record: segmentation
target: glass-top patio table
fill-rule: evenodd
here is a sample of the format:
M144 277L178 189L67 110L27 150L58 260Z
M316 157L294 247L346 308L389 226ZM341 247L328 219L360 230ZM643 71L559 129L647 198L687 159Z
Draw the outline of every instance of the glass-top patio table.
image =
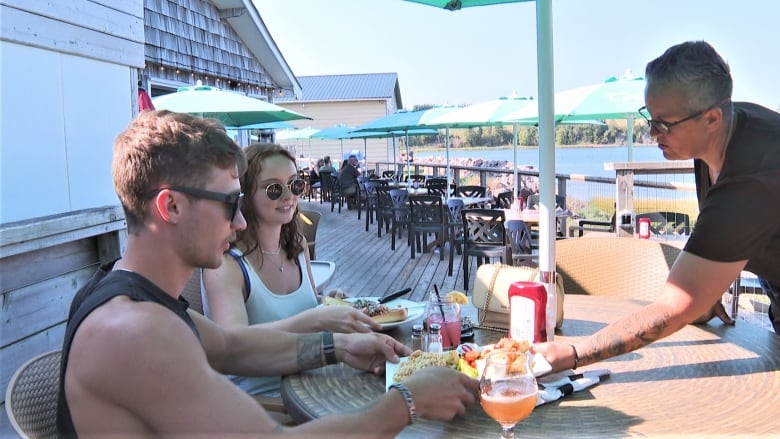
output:
M777 401L780 388L780 336L753 325L741 323L734 327L723 326L714 322L710 325L685 327L673 335L632 353L578 369L608 368L612 375L596 386L536 408L532 415L516 427L516 435L521 438L663 436L687 437L718 436L776 436L780 430ZM289 412L296 421L301 422L333 413L356 410L369 404L385 392L385 378L363 373L343 365L336 365L285 377L282 384L282 396ZM644 302L606 297L567 295L565 305L565 323L556 340L570 342L595 332L609 322L622 317L641 306ZM422 420L404 429L398 437L430 437L467 438L497 436L498 426L476 403L467 409L467 413L449 423ZM477 329L474 342L481 344L492 343L504 334ZM392 330L389 334L404 342L408 342L411 323Z

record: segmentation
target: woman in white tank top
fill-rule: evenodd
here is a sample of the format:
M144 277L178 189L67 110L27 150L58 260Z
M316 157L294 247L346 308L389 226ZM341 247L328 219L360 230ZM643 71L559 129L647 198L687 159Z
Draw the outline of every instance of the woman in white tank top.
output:
M299 179L294 158L285 148L275 144L257 143L246 148L248 167L240 180L245 196L241 211L247 223L247 228L239 233L229 252L224 253L222 265L216 269L203 271L203 298L205 314L221 326L261 325L290 332L303 333L326 331L347 333L362 332L379 329L379 325L360 311L347 307L318 307L319 297L314 284L306 240L299 231L295 218L304 183ZM279 377L252 378L232 377L234 381L250 394L278 395Z

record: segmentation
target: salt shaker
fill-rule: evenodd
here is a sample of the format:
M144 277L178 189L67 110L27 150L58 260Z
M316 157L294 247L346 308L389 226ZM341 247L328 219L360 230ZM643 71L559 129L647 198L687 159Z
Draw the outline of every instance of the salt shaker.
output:
M429 326L429 331L427 345L427 352L442 353L443 351L442 339L441 332L441 325L437 323L431 323Z
M413 352L419 350L423 352L424 348L423 325L419 324L415 324L412 329L411 342L411 348Z

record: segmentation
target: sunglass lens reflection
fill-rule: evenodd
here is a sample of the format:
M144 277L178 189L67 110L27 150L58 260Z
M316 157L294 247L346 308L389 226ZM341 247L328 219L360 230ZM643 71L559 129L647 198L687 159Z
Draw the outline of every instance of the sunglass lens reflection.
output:
M290 184L291 191L295 196L302 194L305 188L305 181L301 179L296 179Z
M274 183L267 186L266 191L267 196L271 200L276 200L280 198L282 194L283 190L283 186L278 183Z

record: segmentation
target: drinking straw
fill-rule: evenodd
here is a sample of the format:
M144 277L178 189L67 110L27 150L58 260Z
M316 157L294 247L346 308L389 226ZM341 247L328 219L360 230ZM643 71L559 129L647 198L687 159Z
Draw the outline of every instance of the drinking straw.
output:
M447 338L446 343L452 345L449 339L449 335L448 331L444 330L445 329L444 324L446 321L445 313L443 309L442 302L439 292L438 286L434 283L434 293L437 300L440 312L442 316L442 336Z

